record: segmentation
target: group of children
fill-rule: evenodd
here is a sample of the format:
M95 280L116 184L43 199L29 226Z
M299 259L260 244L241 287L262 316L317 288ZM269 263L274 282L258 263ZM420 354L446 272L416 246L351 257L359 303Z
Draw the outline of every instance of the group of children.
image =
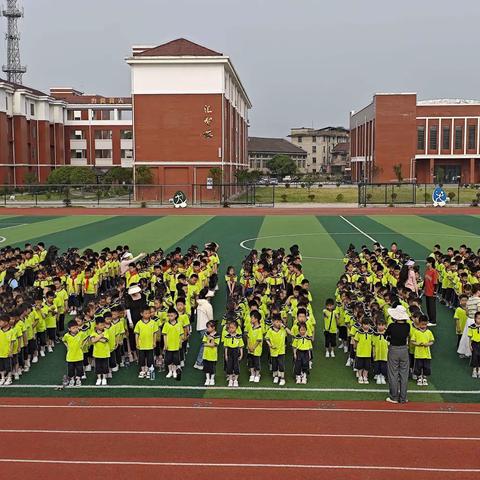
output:
M128 246L119 246L112 250L105 248L99 253L89 249L81 254L75 248L60 255L55 247L50 247L47 252L42 242L34 246L27 244L24 249L5 247L0 252L0 330L0 385L10 385L42 358L53 351L58 343L63 342L66 347L67 372L63 384L70 386L80 386L87 373L94 368L97 386L105 385L115 372L134 361L138 362L140 378L154 378L156 367L168 369L167 378L179 378L186 354L196 302L198 298L214 297L217 288L218 244L210 242L201 250L193 244L185 253L178 247L167 255L161 250L133 257ZM67 315L70 320L65 331L64 323Z

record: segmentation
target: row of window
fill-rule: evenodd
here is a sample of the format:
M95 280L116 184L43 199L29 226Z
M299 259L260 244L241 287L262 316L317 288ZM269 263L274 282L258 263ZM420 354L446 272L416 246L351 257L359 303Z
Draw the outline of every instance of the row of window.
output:
M344 142L346 138L347 137L333 137L329 136L325 137L322 136L320 141L323 142L330 142L337 143ZM312 143L316 143L317 141L317 136L309 137L307 135L306 139L310 138L312 139ZM300 137L296 137L298 143L303 143L303 137L299 136Z
M250 165L252 169L258 169L256 170L266 169L269 159L250 159ZM306 168L306 160L303 159L299 160L294 159L299 169Z
M449 125L442 126L441 139L441 150L451 150L451 129ZM477 139L477 130L475 125L468 125L467 130L467 149L472 150L476 149ZM454 126L454 150L463 150L464 135L464 131L462 126ZM429 150L438 150L438 126L434 125L429 127L429 135L428 146ZM425 150L426 142L426 132L424 126L417 126L417 150Z
M113 158L112 154L112 150L96 149L95 152L95 159L111 159ZM73 159L87 159L87 150L70 150L70 157ZM121 149L121 159L133 159L133 149Z
M93 120L115 120L115 115L114 110L110 109L96 109L94 110L67 110L67 120L74 121L79 121L88 119ZM118 109L118 120L132 120L133 117L132 110ZM90 113L90 118L89 117L89 111Z
M113 136L113 130L94 130L94 138L97 140L111 140ZM86 140L86 132L82 130L74 130L76 131L71 131L70 136L71 140ZM133 134L132 130L120 130L120 139L125 140L130 140L133 138Z

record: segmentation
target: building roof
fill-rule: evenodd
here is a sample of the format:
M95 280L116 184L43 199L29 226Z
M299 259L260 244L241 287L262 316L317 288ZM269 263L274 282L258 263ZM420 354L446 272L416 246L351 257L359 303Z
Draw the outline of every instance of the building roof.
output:
M164 44L138 52L134 52L134 56L170 57L171 56L223 56L223 54L212 50L184 38L180 38Z
M333 147L332 152L332 153L341 154L348 154L350 150L350 142L341 142L343 143L339 143Z
M253 137L249 137L248 142L248 152L254 152L278 154L303 155L307 155L307 152L300 148L294 145L290 142L282 138L273 138Z
M3 83L9 86L15 90L24 90L34 95L39 96L49 96L49 95L43 92L24 85L14 83L0 78L0 83Z
M454 99L444 98L442 99L435 99L419 101L417 103L418 106L427 106L448 105L480 105L480 100L458 99Z
M349 130L343 127L335 127L330 126L319 129L309 128L304 127L298 128L293 128L291 133L288 137L307 136L337 136L340 134L349 134Z

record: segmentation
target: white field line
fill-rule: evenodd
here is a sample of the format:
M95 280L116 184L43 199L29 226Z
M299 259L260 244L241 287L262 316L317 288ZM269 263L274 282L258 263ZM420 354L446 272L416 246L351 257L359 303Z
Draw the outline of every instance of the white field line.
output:
M296 438L337 438L360 439L399 440L440 441L479 441L480 437L429 436L386 435L360 434L340 434L318 433L304 433L300 432L296 433L268 432L209 432L187 431L155 431L121 430L69 430L47 429L0 429L0 433L11 434L82 435L113 435L117 434L126 435L178 436L221 437L273 437Z
M368 234L359 228L351 222L344 217L345 216L340 216L341 219L351 226L356 230L374 243L378 242L377 241L376 239L372 237Z
M452 473L480 473L480 468L453 468L401 466L375 465L333 465L311 464L257 463L215 463L193 462L170 462L126 461L104 461L82 460L63 460L12 458L0 458L0 463L35 464L62 465L85 465L108 466L136 466L159 467L183 467L190 468L194 467L205 468L235 468L258 469L285 469L334 470L361 470L384 471L427 472Z

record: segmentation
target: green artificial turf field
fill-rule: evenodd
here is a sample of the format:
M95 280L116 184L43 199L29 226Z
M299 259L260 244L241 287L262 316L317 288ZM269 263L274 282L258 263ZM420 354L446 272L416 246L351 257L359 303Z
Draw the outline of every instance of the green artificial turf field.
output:
M298 243L304 258L304 271L312 286L315 311L319 320L325 298L333 294L336 282L343 271L342 256L350 243L371 245L373 239L387 246L393 241L417 260L423 261L435 243L439 243L445 248L466 243L475 250L480 247L480 216L456 215L428 216L411 215L407 216L356 216L348 217L284 216L246 217L178 216L153 217L149 216L74 216L66 217L0 216L0 245L22 245L27 242L43 241L48 245L54 244L63 250L69 247L100 249L106 246L112 247L127 243L135 253L162 248L166 250L179 245L185 248L193 244L203 245L206 241L215 241L220 244L221 270L221 289L214 301L215 318L220 319L225 308L225 289L222 281L224 269L229 265L238 266L249 248L278 247ZM220 363L217 378L217 388L203 388L204 374L192 368L200 340L194 335L181 383L158 374L155 381L138 380L136 366L120 370L110 382L110 387L96 388L84 387L58 391L53 387L60 384L65 369L64 348L60 345L12 386L0 388L0 396L177 396L209 398L259 398L332 400L347 399L381 399L385 398L386 386L358 385L351 370L345 367L345 354L339 352L335 359L324 359L323 336L317 333L314 367L307 385L295 385L292 374L288 374L287 385L282 389L272 384L266 361L263 362L263 375L260 384L249 384L244 363L239 389L226 389ZM434 331L437 341L433 348L433 373L427 393L412 393L410 399L417 401L447 401L474 402L480 400L480 380L471 379L468 361L458 359L455 351L456 339L451 311L439 305L439 325ZM93 375L84 384L93 385ZM417 391L417 386L411 383L411 392ZM291 359L286 372L291 372Z

